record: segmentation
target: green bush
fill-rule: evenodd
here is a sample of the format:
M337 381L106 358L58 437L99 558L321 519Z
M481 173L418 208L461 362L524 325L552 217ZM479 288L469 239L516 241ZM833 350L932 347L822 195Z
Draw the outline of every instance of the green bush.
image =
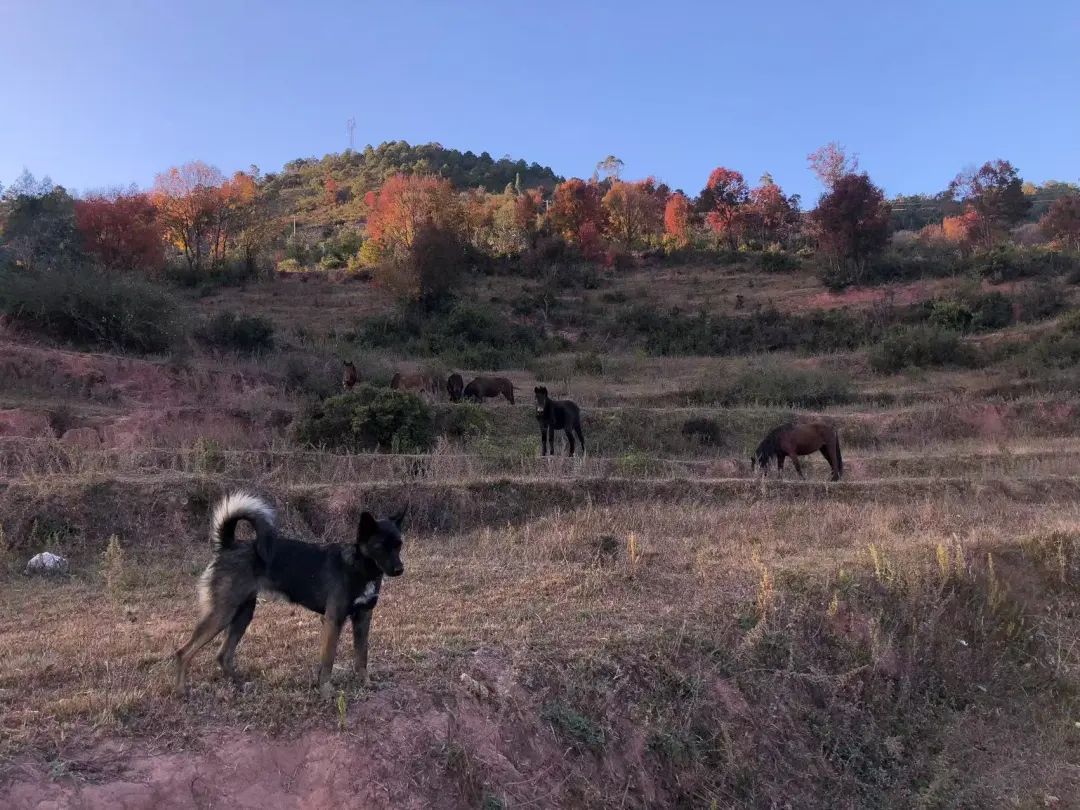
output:
M1080 335L1080 309L1075 309L1066 313L1061 317L1058 326L1062 333L1073 335Z
M544 344L543 334L536 329L513 322L493 309L471 304L458 304L447 312L424 315L410 310L402 314L367 319L357 328L356 341L362 347L376 349L395 349L414 356L441 357L451 366L479 368L500 368L522 363L538 354Z
M723 430L716 420L706 417L691 417L684 422L681 429L683 435L705 446L716 447L723 445Z
M309 408L298 421L294 434L299 443L315 447L350 451L423 452L430 450L434 443L435 431L432 410L420 397L410 393L362 385L353 391L329 398Z
M953 331L934 326L918 325L896 328L889 332L879 345L870 351L870 363L873 370L882 373L896 372L908 368L919 368L939 366L975 366L977 358L972 348L962 342L959 335Z
M437 407L435 413L435 422L437 434L459 440L469 440L487 436L492 432L493 422L489 412L478 404L462 402Z
M1065 307L1065 296L1059 285L1048 282L1039 282L1026 287L1016 296L1016 301L1019 320L1026 322L1046 319L1056 315Z
M975 303L971 328L975 330L990 330L1003 328L1011 324L1014 316L1012 304L1008 298L999 292L993 292L986 295L980 296Z
M758 255L758 264L761 270L765 272L778 273L788 273L796 271L801 268L801 263L797 257L789 253L776 251L765 251Z
M962 273L964 268L952 254L920 246L918 250L904 251L894 249L870 261L865 269L857 276L854 269L846 265L837 266L825 265L820 268L819 275L824 285L833 291L840 291L857 282L866 285L877 285L935 277L943 277Z
M932 303L929 318L930 323L942 329L958 332L964 332L970 329L975 315L967 305L958 301L947 299L938 299Z
M1020 248L1012 246L1003 246L990 251L973 255L965 262L965 268L995 283L999 283L1026 278L1043 277L1074 272L1080 269L1080 259L1071 254L1042 248Z
M238 316L231 312L221 312L201 325L196 330L195 335L198 340L211 348L249 353L260 353L274 349L274 324L261 316Z
M14 327L30 331L79 346L121 350L145 354L165 353L176 347L184 335L185 327L179 303L161 288L149 282L128 276L120 276L84 267L75 269L37 272L0 267L0 310Z

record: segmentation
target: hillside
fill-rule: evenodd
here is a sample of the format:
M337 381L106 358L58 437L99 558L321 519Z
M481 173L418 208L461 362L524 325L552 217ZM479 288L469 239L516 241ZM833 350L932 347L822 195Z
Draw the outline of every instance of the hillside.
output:
M812 271L765 272L751 259L727 264L649 265L551 280L507 272L469 277L453 309L403 321L385 290L352 274L292 274L211 289L171 291L178 318L201 323L168 356L95 350L47 339L9 323L0 341L0 516L4 599L0 605L0 803L197 803L224 796L271 806L295 801L375 807L909 807L1068 806L1080 789L1075 765L1080 567L1080 400L1076 397L1075 286L1058 276L995 284L951 276L829 293ZM331 702L312 688L319 619L297 607L263 600L237 657L245 685L237 690L220 675L209 651L197 658L187 699L171 694L171 654L193 623L195 580L208 558L207 515L217 497L240 486L268 497L292 535L321 542L350 539L361 507L384 514L408 501L404 577L386 583L373 623L370 684L356 682L343 639ZM298 443L295 426L339 386L340 362L348 357L377 389L399 368L506 374L517 386L518 403L431 404L438 435L427 453L353 452ZM840 428L845 480L831 485L821 458L807 459L807 478L754 476L746 458L766 430L787 418L819 415ZM882 364L888 336L964 306L985 318L995 294L1008 303L1007 324L968 326L947 356L919 355L899 371ZM540 458L530 389L541 382L584 408L585 458ZM272 326L273 347L252 353L194 336L224 312L260 317ZM20 575L27 557L46 548L72 559L72 577L55 582Z

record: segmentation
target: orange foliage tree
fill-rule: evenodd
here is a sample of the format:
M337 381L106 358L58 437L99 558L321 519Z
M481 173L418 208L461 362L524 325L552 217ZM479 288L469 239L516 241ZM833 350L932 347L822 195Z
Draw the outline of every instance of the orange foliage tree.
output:
M645 180L633 182L614 181L601 201L607 217L608 234L628 251L660 234L665 200L652 177Z
M676 248L684 248L690 243L690 234L691 204L684 194L677 192L669 197L665 206L664 215L664 230L667 241Z
M605 216L598 184L576 178L572 178L555 186L548 214L548 220L552 229L563 236L568 240L582 245L595 246L599 239L599 235L604 230Z
M191 270L222 265L233 238L242 225L244 212L254 201L257 190L254 177L240 171L228 179L215 167L196 161L157 175L151 197L168 241L181 252Z
M429 175L412 175L396 174L387 179L378 192L369 192L365 198L369 211L367 223L368 236L378 244L383 253L411 249L419 228L428 225L459 234L462 223L461 205L449 180Z
M975 210L970 210L960 215L944 217L941 226L941 233L944 240L949 243L958 247L963 254L968 255L978 240L983 230L980 216Z
M133 191L91 195L74 203L75 222L84 250L99 261L106 268L112 270L157 272L164 264L163 230L157 220L156 211L148 195Z

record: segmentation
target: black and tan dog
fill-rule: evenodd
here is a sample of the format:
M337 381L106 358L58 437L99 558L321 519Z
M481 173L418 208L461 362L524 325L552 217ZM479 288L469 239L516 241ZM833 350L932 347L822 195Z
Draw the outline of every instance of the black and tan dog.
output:
M403 574L401 526L406 511L381 521L366 511L360 517L355 544L322 546L286 538L275 531L273 511L258 498L240 492L226 496L215 508L210 526L214 558L199 579L200 619L189 641L176 652L176 689L182 694L186 689L186 672L194 655L224 630L228 631L217 658L224 672L235 681L234 653L252 618L259 591L280 595L324 616L318 683L323 694L330 694L330 679L341 629L347 619L352 621L356 672L362 680L366 678L370 624L384 574L391 577ZM236 542L236 525L245 520L255 528L255 542Z

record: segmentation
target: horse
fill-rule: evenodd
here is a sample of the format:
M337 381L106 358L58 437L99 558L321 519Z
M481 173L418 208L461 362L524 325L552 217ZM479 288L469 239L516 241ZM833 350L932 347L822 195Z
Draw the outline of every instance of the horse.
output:
M751 469L760 466L763 475L767 474L768 464L773 457L777 459L778 473L782 471L785 459L790 457L800 478L805 478L798 457L820 451L829 463L832 471L831 480L836 481L841 478L843 471L843 463L837 431L832 425L819 421L780 425L770 431L760 443L751 457Z
M513 385L509 379L502 377L477 376L463 390L464 398L480 403L487 398L502 396L511 404L515 403Z
M395 372L390 384L390 389L405 391L420 394L430 394L434 397L438 390L437 381L430 375L423 372Z
M460 402L462 398L464 387L464 382L462 376L455 372L448 377L446 384L447 391L451 402Z
M359 381L359 377L353 361L344 361L343 366L342 386L345 391L351 390Z
M542 455L555 455L554 442L554 432L557 428L565 432L570 457L574 456L575 447L574 436L575 433L581 445L582 454L585 454L585 443L581 429L580 410L577 404L570 400L554 400L550 398L546 387L538 386L534 388L536 403L536 417L540 426L542 445Z

